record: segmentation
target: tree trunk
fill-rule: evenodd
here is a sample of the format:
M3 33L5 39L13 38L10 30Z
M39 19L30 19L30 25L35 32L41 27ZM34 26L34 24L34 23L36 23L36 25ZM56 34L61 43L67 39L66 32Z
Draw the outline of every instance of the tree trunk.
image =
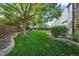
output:
M23 27L24 25L23 32L24 36L26 36L26 24L24 22Z
M24 22L25 23L21 23L21 26L23 31L23 35L26 36L26 23Z
M24 36L28 36L27 35L28 30L27 32L28 23L28 19L26 23L26 20L27 18L26 11L23 11L23 15L22 13L21 18L23 26L23 32Z

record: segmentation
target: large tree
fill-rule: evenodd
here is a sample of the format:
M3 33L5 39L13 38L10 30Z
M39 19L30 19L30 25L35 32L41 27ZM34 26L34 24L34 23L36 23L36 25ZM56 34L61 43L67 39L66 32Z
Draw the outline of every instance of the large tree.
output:
M23 30L25 31L27 27L28 29L28 25L29 21L32 21L34 23L36 19L38 22L38 23L42 21L47 21L46 20L46 17L44 16L47 16L47 19L53 18L53 16L57 18L57 16L58 18L60 14L59 11L58 13L59 9L56 9L59 7L56 8L55 6L57 5L53 3L49 4L43 4L39 3L41 4L37 3L39 4L33 3L0 3L0 7L3 9L2 12L2 13L5 17L5 18L10 20L14 19L19 20L20 23L23 23ZM50 15L51 15L51 16L50 17ZM44 17L44 20L43 19Z

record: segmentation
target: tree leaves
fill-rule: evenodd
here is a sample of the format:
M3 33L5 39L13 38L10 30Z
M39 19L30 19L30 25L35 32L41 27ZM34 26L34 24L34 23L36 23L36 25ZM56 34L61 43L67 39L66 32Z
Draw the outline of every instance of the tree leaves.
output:
M56 5L58 4L54 3L45 3L47 4L39 3L1 3L0 6L3 10L2 13L6 18L7 19L11 19L12 21L12 17L17 20L18 19L20 19L21 22L26 22L30 21L34 22L38 21L36 22L39 23L42 22L40 23L48 21L50 19L59 17L61 13L61 11L58 6L56 9Z

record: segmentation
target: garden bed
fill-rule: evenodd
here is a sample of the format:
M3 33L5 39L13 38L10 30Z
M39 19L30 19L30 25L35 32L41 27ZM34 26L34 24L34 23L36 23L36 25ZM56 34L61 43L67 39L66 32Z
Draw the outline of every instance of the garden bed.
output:
M1 38L0 45L0 56L3 56L7 54L14 48L15 44L14 38L19 34L17 33L13 33L15 34L9 33L7 34L2 34L0 38Z
M2 50L6 48L10 45L11 41L10 38L11 40L11 34L1 34L0 39L0 50Z

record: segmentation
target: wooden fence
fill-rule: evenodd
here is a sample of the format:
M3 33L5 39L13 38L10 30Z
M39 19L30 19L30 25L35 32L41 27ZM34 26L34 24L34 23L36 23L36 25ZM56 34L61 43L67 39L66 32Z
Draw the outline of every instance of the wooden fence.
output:
M23 29L24 28L19 25L14 25L16 26L10 25L0 25L0 34L3 33L8 33L15 32L19 32L23 30Z

